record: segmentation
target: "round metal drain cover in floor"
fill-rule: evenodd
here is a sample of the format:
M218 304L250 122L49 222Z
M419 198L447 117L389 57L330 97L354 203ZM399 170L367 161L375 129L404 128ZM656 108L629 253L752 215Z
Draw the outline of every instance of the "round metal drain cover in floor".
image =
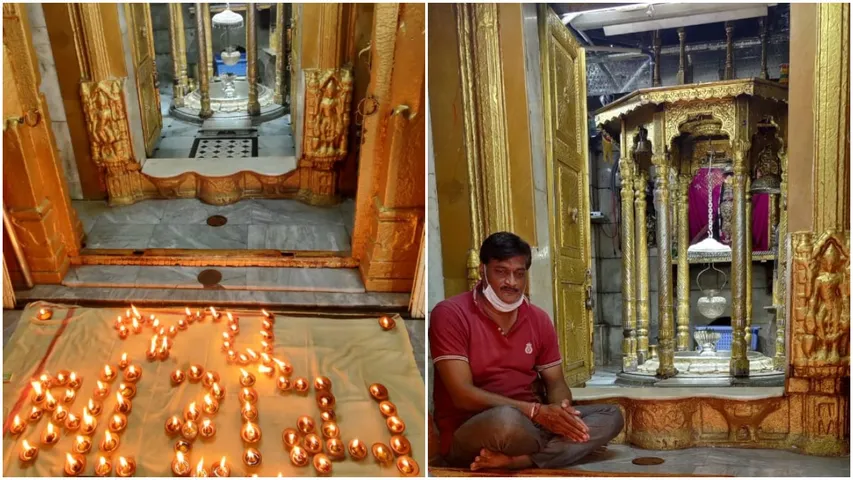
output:
M222 280L222 275L220 271L213 269L208 269L202 271L198 274L197 279L199 283L206 287L211 287L217 285Z
M220 215L212 215L207 220L207 224L210 226L217 227L225 225L227 222L227 217Z
M664 459L657 457L638 457L634 459L633 458L632 463L636 465L642 465L646 466L664 464Z

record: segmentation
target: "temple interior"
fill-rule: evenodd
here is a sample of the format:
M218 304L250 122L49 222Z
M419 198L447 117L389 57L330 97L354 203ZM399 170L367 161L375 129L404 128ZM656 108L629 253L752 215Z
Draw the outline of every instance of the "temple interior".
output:
M472 288L479 281L478 252L483 240L493 232L512 231L533 247L527 296L553 319L559 337L563 371L577 404L620 404L630 425L616 441L620 449L578 466L578 470L614 473L727 474L738 476L834 475L833 464L849 475L849 389L849 306L843 299L849 286L848 248L849 212L829 206L849 203L849 175L846 143L843 158L818 151L820 110L849 119L847 84L828 90L826 79L848 68L849 36L829 34L829 11L788 4L553 4L430 6L430 51L454 52L430 57L431 151L428 176L430 257L428 307ZM806 470L788 450L800 427L823 422L796 403L820 390L833 399L839 427L819 438L836 437L838 459L815 459ZM659 467L638 468L630 457L645 453L666 459ZM739 465L706 461L708 450L720 447ZM829 170L838 183L817 180L825 154ZM551 474L534 468L523 475ZM824 211L839 212L826 223ZM828 194L834 200L807 200Z

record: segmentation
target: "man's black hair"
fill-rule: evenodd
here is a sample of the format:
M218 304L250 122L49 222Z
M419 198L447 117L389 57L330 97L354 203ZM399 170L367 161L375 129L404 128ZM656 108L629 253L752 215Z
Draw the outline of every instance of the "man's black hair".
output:
M529 269L532 262L531 246L517 235L509 232L496 232L489 236L482 244L479 255L482 264L487 264L492 260L496 260L501 261L518 256L526 256L526 268Z

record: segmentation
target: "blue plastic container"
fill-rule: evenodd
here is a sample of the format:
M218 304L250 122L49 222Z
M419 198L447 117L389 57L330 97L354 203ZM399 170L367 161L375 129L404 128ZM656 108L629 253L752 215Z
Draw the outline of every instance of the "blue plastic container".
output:
M716 343L716 349L729 351L731 350L732 334L732 326L703 326L695 328L698 330L708 330L720 333L722 338ZM758 347L758 333L761 327L759 326L751 326L752 334L750 349L756 351Z
M215 63L216 75L222 75L226 73L231 73L237 76L247 76L247 57L245 52L242 52L238 63L232 66L226 65L222 62L221 56L218 52L215 56Z

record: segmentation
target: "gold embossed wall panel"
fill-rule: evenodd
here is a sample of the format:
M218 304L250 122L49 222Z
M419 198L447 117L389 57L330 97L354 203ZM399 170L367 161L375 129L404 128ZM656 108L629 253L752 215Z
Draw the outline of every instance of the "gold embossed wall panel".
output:
M131 33L131 48L136 70L136 79L140 113L142 118L143 133L145 144L146 155L151 156L159 138L162 126L162 118L159 94L157 88L157 74L151 40L153 36L150 19L150 6L145 3L125 4L129 29Z

